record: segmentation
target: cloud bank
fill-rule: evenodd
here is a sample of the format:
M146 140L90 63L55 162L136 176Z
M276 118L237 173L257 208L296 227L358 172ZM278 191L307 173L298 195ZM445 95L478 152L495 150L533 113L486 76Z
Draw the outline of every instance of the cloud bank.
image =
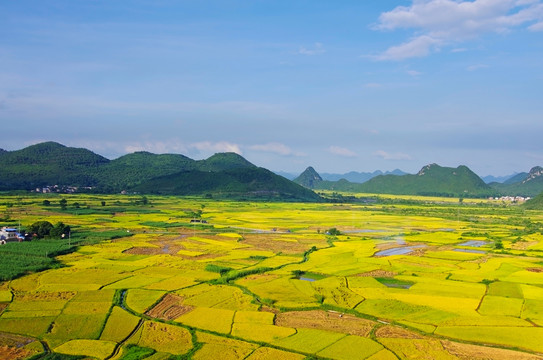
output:
M414 31L412 37L401 44L392 46L373 58L377 60L402 60L417 57L424 57L445 47L478 37L486 33L504 33L519 27L525 27L531 31L543 31L543 5L540 0L483 0L467 1L445 0L413 0L412 6L399 6L390 11L382 13L379 18L379 22L373 28L374 30L391 31L402 29L409 29Z

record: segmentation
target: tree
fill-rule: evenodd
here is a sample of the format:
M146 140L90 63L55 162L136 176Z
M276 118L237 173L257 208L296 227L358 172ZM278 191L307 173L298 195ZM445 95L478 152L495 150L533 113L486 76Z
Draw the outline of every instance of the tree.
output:
M67 200L63 198L63 199L60 200L59 203L62 210L65 210L67 207Z
M51 202L50 201L46 199L47 200L43 200L43 205L46 206L50 206Z
M59 222L50 230L50 236L58 238L58 237L62 237L62 235L69 235L71 228L70 230L70 226L63 224L65 223Z
M341 235L341 233L337 228L333 227L334 228L331 228L326 232L328 235L335 236Z
M53 229L53 225L50 222L46 221L39 221L32 224L29 229L31 233L36 234L37 238L42 238L49 235L52 229Z
M503 249L504 247L501 239L496 239L494 243L494 248L497 249Z
M106 206L106 201L101 201L101 206Z

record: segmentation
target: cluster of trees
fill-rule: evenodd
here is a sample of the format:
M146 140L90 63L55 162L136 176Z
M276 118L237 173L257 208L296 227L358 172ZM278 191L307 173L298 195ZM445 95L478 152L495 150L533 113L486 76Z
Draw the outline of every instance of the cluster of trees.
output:
M59 222L54 225L47 221L39 221L34 223L29 227L28 231L33 234L36 234L37 238L43 238L47 236L54 238L58 238L63 236L68 236L71 230L70 226L63 224L65 223Z

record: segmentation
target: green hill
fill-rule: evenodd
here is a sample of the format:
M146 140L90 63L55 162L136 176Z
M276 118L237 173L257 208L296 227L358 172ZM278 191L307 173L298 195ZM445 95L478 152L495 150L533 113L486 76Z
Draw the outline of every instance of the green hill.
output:
M138 152L126 155L114 160L109 160L86 149L73 148L52 142L46 142L15 151L0 151L0 190L32 190L38 187L57 185L61 186L92 187L92 192L113 193L125 190L153 194L173 194L177 195L208 194L223 197L242 197L310 201L320 200L319 195L265 169L257 167L236 153L218 153L204 160L197 161L178 154L154 154L147 152Z
M97 171L101 180L98 184L102 191L111 192L117 192L145 182L156 177L176 173L181 171L197 169L197 162L185 156L177 154L162 154L158 155L147 152L136 152L134 153L125 155L117 159L111 161Z
M513 184L518 182L522 182L528 175L528 173L524 172L522 172L510 178L503 182L503 184Z
M298 184L305 187L310 189L314 189L318 187L318 186L323 180L319 174L315 171L313 167L310 166L296 178L293 181Z
M254 167L236 168L215 172L195 170L187 171L155 178L143 184L133 187L131 190L143 193L166 195L210 195L215 198L256 198L272 200L277 199L297 201L317 201L321 198L312 191L290 181L266 169Z
M537 210L543 210L543 192L542 192L539 194L534 198L528 201L523 205L526 209Z
M447 196L472 197L487 196L493 194L492 188L486 184L482 179L465 166L461 166L454 168L442 167L436 164L431 164L424 167L415 175L411 174L401 175L380 175L373 178L362 184L352 183L343 179L337 182L323 181L316 188L321 189L341 191L371 193L407 195Z
M257 167L251 163L238 154L231 152L225 153L219 153L215 154L207 159L198 161L197 164L197 169L201 171L219 171L240 168L252 168Z
M53 142L46 142L27 147L21 150L0 152L0 190L27 189L49 185L96 186L99 181L96 170L102 166L108 164L109 160L86 149L69 147Z
M478 176L466 166L460 166L456 168L442 167L436 164L425 165L415 176L410 174L401 176L389 175L378 176L359 186L359 191L371 193L381 193L396 194L419 195L460 196L472 197L470 196L486 196L493 193L492 189Z
M537 166L531 169L529 173L522 173L517 175L513 178L503 184L493 183L492 186L500 195L517 196L535 196L543 192L543 167Z

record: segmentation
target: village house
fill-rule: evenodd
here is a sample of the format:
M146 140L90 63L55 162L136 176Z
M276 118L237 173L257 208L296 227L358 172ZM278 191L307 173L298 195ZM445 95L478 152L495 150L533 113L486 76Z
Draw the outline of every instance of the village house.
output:
M20 241L24 240L24 235L19 234L16 229L12 228L4 227L0 230L0 244L6 244L7 242L11 242Z

